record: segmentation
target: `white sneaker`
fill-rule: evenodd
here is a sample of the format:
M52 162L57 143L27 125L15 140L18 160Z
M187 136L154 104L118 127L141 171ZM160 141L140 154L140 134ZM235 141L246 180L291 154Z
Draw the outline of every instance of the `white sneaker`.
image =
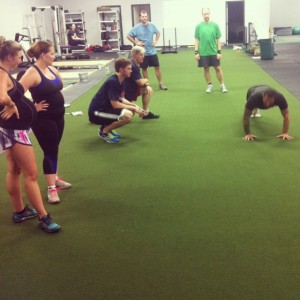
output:
M223 93L227 93L228 91L223 83L221 86L221 92Z
M257 118L261 117L261 115L259 109L257 109L253 111L251 115L251 119L252 118L259 117Z
M72 185L70 185L72 184L64 181L59 177L57 177L55 184L58 189L67 189L71 188Z
M60 199L57 193L57 189L56 188L54 189L48 190L47 197L48 195L48 202L52 204L56 204L60 202Z
M206 91L206 93L211 93L213 88L212 84L208 84Z
M259 113L258 111L255 115L255 117L261 117L260 111Z

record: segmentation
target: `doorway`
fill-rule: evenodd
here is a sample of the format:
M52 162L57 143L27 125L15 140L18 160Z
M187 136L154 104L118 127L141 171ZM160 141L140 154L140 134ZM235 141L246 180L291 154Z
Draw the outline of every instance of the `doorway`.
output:
M151 17L150 4L143 4L139 5L131 5L132 13L132 26L136 26L139 22L140 24L139 15L142 10L145 10L147 13L148 17L148 21L151 22Z
M244 24L244 1L229 1L227 2L226 3L226 13L227 11L226 20L227 42L227 44L238 44L245 43L245 32L246 32Z

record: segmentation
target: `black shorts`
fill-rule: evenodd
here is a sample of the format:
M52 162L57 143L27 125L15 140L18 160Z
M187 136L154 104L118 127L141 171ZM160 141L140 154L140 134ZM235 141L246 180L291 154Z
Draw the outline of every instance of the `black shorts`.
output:
M143 63L140 64L140 67L143 69L147 69L149 67L159 67L159 62L157 54L149 56L145 56L144 58Z
M216 67L220 66L220 60L217 59L217 55L212 55L210 56L200 56L200 60L198 62L198 67L202 67L206 68L211 67Z
M89 111L89 121L94 124L101 125L109 125L119 120L122 113L123 109L116 109L110 108L112 109L105 109L105 111Z

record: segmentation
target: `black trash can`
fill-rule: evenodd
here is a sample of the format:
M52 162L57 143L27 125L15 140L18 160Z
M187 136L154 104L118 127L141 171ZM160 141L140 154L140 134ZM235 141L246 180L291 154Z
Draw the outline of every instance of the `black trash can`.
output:
M258 40L258 41L260 45L261 60L270 60L274 59L274 43L273 43L271 38L269 39L262 39Z

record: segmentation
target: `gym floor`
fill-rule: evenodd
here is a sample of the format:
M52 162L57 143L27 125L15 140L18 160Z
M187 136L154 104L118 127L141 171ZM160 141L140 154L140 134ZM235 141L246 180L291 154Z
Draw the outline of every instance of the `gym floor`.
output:
M161 115L159 120L145 120L135 117L131 123L120 129L121 139L119 144L107 144L96 135L98 127L88 122L87 112L90 101L103 82L99 82L73 102L67 111L83 111L83 116L66 115L66 127L60 150L59 171L63 178L73 184L71 189L60 192L61 203L57 205L44 204L55 220L62 225L62 231L55 235L46 235L37 228L37 219L16 225L12 223L10 203L2 180L0 184L0 236L1 258L0 263L1 299L43 299L164 300L168 299L201 300L229 300L298 299L300 292L299 281L300 277L299 258L300 249L299 230L299 156L300 138L299 99L279 81L261 68L260 63L270 66L284 58L276 44L277 55L273 61L258 62L247 55L230 49L223 49L222 66L229 92L223 95L213 72L214 92L206 95L202 70L197 68L192 49L180 49L178 54L159 54L165 83L169 87L169 91L159 91L153 70L149 72L154 92L151 102L151 110ZM290 133L295 139L288 142L275 138L282 128L282 116L277 108L262 111L262 117L250 121L252 130L259 138L253 142L243 142L242 116L248 87L260 83L269 84L284 94L288 100L291 117ZM39 170L39 184L46 199L46 185L42 173L42 153L33 135L32 138ZM5 179L6 167L5 157L0 156L0 177Z

